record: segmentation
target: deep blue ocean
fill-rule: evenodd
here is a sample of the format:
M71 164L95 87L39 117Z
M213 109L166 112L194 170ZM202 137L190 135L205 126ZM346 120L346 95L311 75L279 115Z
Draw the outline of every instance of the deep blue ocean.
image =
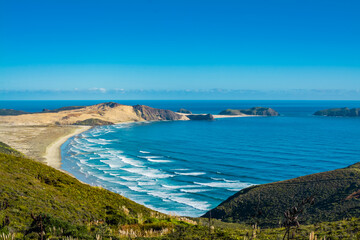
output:
M142 104L176 111L180 108L185 108L195 113L211 113L216 114L227 108L247 108L257 106L271 107L280 113L281 117L250 117L218 119L214 121L178 121L156 122L128 123L111 126L96 127L70 139L62 146L63 168L84 182L100 186L121 194L137 202L162 212L191 216L199 216L220 203L244 187L288 179L308 174L341 168L360 161L360 118L318 117L311 115L318 110L336 107L360 107L360 101L152 101L115 101L127 105ZM0 108L12 108L27 111L40 111L44 108L52 109L64 106L97 104L105 101L0 101Z

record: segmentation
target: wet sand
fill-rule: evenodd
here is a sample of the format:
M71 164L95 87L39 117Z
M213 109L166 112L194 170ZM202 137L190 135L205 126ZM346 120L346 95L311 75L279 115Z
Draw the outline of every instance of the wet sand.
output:
M0 124L0 141L5 143L24 154L30 158L47 164L55 168L59 169L61 165L61 161L60 146L69 138L90 128L91 127L79 126L11 126Z

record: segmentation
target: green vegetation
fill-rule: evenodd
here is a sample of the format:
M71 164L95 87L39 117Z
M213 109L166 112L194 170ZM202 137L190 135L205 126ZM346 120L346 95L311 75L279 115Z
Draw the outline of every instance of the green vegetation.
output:
M52 237L52 239L60 239L65 236L70 236L82 239L94 239L96 235L115 239L121 236L121 231L126 232L126 226L136 226L131 234L144 235L159 235L163 232L169 231L177 224L189 225L178 218L171 218L164 214L158 213L117 194L98 187L94 187L81 183L76 179L66 174L45 165L18 155L17 151L13 150L5 144L1 144L0 152L0 234L7 234L16 233L17 238L27 237L36 239L41 237L42 232L45 232L43 237Z
M27 114L31 114L28 112L22 111L11 109L0 109L0 116L13 115L18 115Z
M222 222L218 220L212 220L212 224L210 228L208 227L209 219L200 219L198 225L194 225L184 228L178 227L174 233L162 238L163 239L183 239L189 240L194 239L211 240L215 239L234 240L266 239L283 240L286 229L282 227L272 228L260 228L254 225L252 226L241 224L231 224ZM360 239L360 219L356 218L351 218L351 219L333 222L324 222L312 225L302 225L298 228L291 229L289 239L305 240L326 239Z
M230 222L239 222L251 224L257 224L261 226L266 226L277 227L283 220L285 211L295 206L303 200L311 196L315 199L314 205L307 208L298 219L303 223L310 224L327 221L335 221L353 217L360 217L360 162L349 167L332 171L309 175L289 180L250 187L242 190L231 197L222 203L216 208L211 211L212 217ZM209 216L210 212L208 212L205 217Z
M113 125L114 123L107 121L105 121L100 119L92 118L91 119L87 119L82 121L78 121L73 124L73 125L77 125L94 126L109 125Z
M333 116L350 117L356 117L360 116L360 108L351 108L353 109L345 108L335 108L331 109L321 110L314 113L314 115L321 116Z
M283 239L286 229L278 224L266 228L258 227L260 216L252 216L252 225L243 223L229 223L210 218L200 218L190 219L165 215L149 209L119 195L98 187L94 187L81 183L73 177L40 163L24 158L22 154L5 144L0 143L0 239L106 239L177 239L182 240L201 239L205 240L216 239L229 240L234 239ZM265 196L259 198L257 192L254 192L252 199L260 209L265 210L270 208L282 208L282 202L289 202L285 206L290 206L303 196L308 195L306 191L318 184L317 191L321 188L326 188L317 196L322 204L309 207L299 220L301 227L292 227L289 232L290 239L349 239L360 239L360 218L345 218L350 215L358 216L359 205L357 204L360 193L357 189L360 163L346 168L326 173L316 174L278 183L262 185L246 189L231 199L235 199L239 196L260 189ZM302 225L307 219L314 220L314 212L320 214L318 219L328 219L323 222L310 225ZM244 204L251 209L251 198L244 198L236 204L240 206ZM329 222L341 213L345 220ZM274 196L270 198L268 190L273 191ZM323 206L326 201L325 197L330 199L327 206ZM342 193L339 186L346 186ZM265 203L258 204L258 199ZM342 199L342 204L336 199ZM294 193L302 195L297 197ZM287 200L292 197L293 201ZM304 185L303 189L298 187ZM348 210L348 214L343 213Z
M272 109L273 108L257 107L252 107L254 108L246 109L227 109L218 113L221 115L240 115L244 114L248 115L267 116L279 116L279 113Z
M16 156L23 156L23 154L16 150L12 148L8 145L4 143L0 142L0 153L8 154Z

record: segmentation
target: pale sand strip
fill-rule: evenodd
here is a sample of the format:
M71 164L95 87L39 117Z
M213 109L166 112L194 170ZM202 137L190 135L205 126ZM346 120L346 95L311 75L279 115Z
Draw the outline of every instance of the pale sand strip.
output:
M61 167L61 145L65 143L70 137L77 135L91 128L90 126L80 126L76 128L75 128L73 132L57 139L56 141L52 143L47 147L46 152L44 156L46 164L56 169L60 169Z

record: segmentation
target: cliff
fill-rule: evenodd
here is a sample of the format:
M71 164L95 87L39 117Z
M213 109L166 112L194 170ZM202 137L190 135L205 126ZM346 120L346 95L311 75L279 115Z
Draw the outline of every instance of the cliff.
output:
M152 108L147 106L141 105L134 105L133 108L137 115L141 118L148 121L168 120L180 120L185 119L183 116L176 113L172 111L168 110Z
M279 226L279 222L283 221L284 212L299 203L306 198L313 196L315 200L315 204L307 209L301 216L299 220L302 223L310 224L325 221L336 221L351 217L360 217L360 162L346 168L320 173L305 176L284 181L254 186L242 190L235 194L211 211L211 216L215 218L230 222L255 223L264 226ZM208 218L210 211L203 216Z
M219 115L248 115L265 116L279 116L279 113L275 111L275 110L271 108L259 107L252 107L254 108L246 109L228 109L220 112Z
M348 117L359 117L360 115L360 108L351 108L353 109L345 108L334 108L330 109L327 109L318 111L314 113L314 115L319 116L331 116Z

